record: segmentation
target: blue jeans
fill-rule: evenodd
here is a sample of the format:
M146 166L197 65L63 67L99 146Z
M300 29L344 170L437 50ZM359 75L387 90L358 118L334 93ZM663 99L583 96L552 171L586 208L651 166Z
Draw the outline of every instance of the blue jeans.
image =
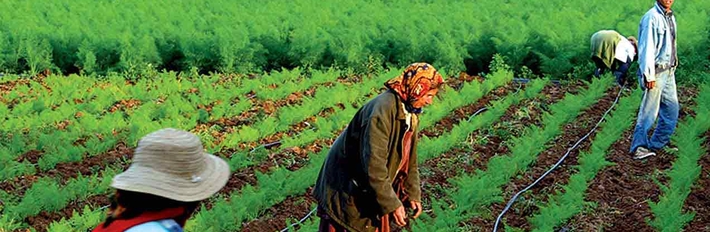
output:
M653 89L646 89L643 83L642 75L639 75L638 81L643 91L643 96L639 111L630 152L634 152L639 147L644 147L653 150L659 150L667 144L677 125L679 113L679 105L677 95L675 77L675 68L670 69L656 74L656 83ZM659 119L653 134L649 139L648 133L658 117Z
M613 70L613 74L616 78L617 82L620 86L624 86L626 83L626 77L628 70L630 66L630 62L622 63L623 62L618 62L618 67L615 67L617 68Z

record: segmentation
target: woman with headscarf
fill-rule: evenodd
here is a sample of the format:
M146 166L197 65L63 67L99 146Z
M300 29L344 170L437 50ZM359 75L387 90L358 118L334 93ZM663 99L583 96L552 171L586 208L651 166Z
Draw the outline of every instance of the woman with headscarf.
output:
M197 136L186 131L170 128L166 128L154 132L147 135L140 140L134 154L131 165L126 171L114 177L111 186L117 190L112 198L111 203L106 220L95 228L92 232L130 232L153 231L178 232L182 230L187 220L198 207L201 201L213 195L226 185L230 175L229 165L219 157L205 153L202 144Z
M413 218L417 218L422 212L420 185L416 149L417 132L419 119L418 114L422 112L422 107L430 104L444 82L443 78L434 67L425 63L414 63L407 67L401 75L386 82L387 90L361 107L345 129L333 144L322 167L313 192L318 202L318 214L321 218L319 231L366 231L389 232L390 219L399 226L406 226L406 206L416 211Z

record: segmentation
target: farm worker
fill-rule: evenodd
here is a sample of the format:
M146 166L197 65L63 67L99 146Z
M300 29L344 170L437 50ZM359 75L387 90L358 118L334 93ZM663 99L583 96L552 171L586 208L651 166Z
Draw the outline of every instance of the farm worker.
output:
M186 131L170 128L166 128L154 132L147 135L140 140L133 156L132 163L126 171L114 177L111 186L117 190L112 197L107 219L93 230L94 232L123 231L129 232L152 231L164 231L168 232L181 231L186 221L197 208L201 201L211 196L225 186L230 176L229 165L221 158L205 153L202 145L198 137Z
M662 148L666 147L670 150L674 151L678 149L668 145L670 138L674 131L678 120L679 108L675 78L675 69L679 65L676 46L676 21L671 8L674 0L657 0L654 6L641 19L639 30L639 69L638 73L639 83L644 92L639 111L630 152L634 154L634 158L641 159L653 155ZM648 133L658 116L659 119L653 134L649 139Z
M415 210L413 218L417 218L422 211L420 183L416 151L419 116L423 107L432 103L433 99L444 82L442 75L432 66L426 63L413 63L407 67L401 75L385 82L386 90L361 107L344 130L334 142L323 164L315 185L314 194L318 204L318 214L321 218L319 231L371 231L386 232L390 231L390 220L400 226L405 226L407 215L405 207Z
M602 30L593 34L591 38L591 58L594 62L596 67L594 76L598 77L609 69L616 78L617 82L620 86L624 86L628 70L637 53L637 41L633 36L625 37L613 30Z

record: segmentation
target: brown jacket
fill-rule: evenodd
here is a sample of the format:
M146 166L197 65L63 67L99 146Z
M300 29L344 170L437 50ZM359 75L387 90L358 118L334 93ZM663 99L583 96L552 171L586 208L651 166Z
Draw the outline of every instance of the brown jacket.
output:
M392 185L402 158L401 153L403 136L406 129L406 115L401 101L393 91L386 91L363 106L356 114L346 128L335 141L328 154L322 167L314 190L314 194L320 207L336 222L351 231L373 231L379 226L381 217L392 212L403 204L394 192ZM414 129L410 154L409 169L404 189L410 200L421 202L421 193L416 151L418 118L414 113L411 124Z

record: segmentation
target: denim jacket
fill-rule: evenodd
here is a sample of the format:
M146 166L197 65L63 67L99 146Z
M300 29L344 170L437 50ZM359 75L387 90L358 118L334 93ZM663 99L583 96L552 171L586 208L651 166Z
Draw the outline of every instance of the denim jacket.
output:
M677 50L674 56L673 51L676 47L675 34L677 34L677 25L673 12L665 13L664 8L656 2L653 8L646 13L641 20L638 32L639 68L639 74L644 76L647 81L655 81L656 72L661 72L678 65ZM671 32L671 27L676 28L675 33Z

